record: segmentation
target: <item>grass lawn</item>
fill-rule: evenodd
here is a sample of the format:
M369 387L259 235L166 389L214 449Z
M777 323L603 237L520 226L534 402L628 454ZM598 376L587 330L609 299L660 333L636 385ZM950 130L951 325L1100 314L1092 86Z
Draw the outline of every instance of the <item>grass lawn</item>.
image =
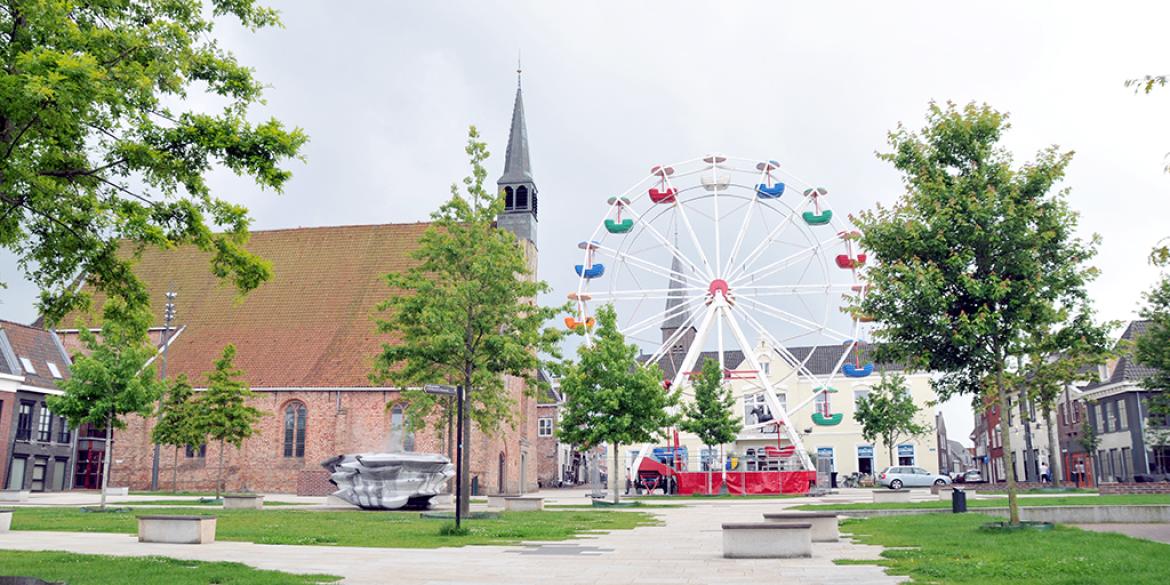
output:
M138 583L165 583L169 585L313 585L339 582L340 577L328 575L302 575L255 569L239 563L219 562L202 562L172 559L163 557L125 557L86 555L63 552L35 552L0 550L0 572L6 575L32 576L49 581L63 581L71 585L123 585L132 581Z
M505 512L497 519L470 520L463 525L471 530L463 536L439 536L439 530L447 521L420 518L418 512L274 510L208 510L196 508L144 508L126 513L93 513L65 507L22 507L13 514L12 530L125 533L134 534L137 529L136 514L216 515L217 519L217 540L253 542L263 544L362 546L405 548L422 548L490 544L508 544L531 540L564 540L586 532L626 529L657 523L653 516L641 512L583 511Z
M860 542L891 547L912 547L884 551L882 561L845 561L840 564L881 564L892 574L910 576L917 584L962 585L985 585L993 583L1024 583L1040 585L1092 584L1097 585L1164 585L1170 572L1170 545L1131 538L1117 534L1090 532L1058 525L1051 531L1022 531L1010 533L986 533L979 530L980 525L1000 519L978 514L884 517L850 521L842 524L841 531L853 533Z
M1129 505L1161 504L1170 506L1170 494L1137 494L1131 495L1078 496L1064 497L1059 496L1045 497L1032 497L1018 500L1022 507L1051 506ZM889 503L811 504L803 505L795 508L801 510L870 510L891 509L951 509L951 501L933 501L906 503ZM968 508L1007 507L1007 496L990 499L967 499Z

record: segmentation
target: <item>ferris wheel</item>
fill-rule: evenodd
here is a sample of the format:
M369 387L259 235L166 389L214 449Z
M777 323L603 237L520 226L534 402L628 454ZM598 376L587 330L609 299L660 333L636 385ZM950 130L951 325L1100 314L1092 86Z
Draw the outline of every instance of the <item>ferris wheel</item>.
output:
M576 309L565 321L567 327L583 331L589 343L595 322L592 309L612 303L618 316L618 330L643 349L642 363L663 365L669 387L681 390L684 398L691 395L690 379L708 358L718 362L740 401L749 396L766 405L772 416L766 422L745 421L745 432L776 429L779 449L795 468L811 470L814 466L789 415L814 403L816 424L836 424L841 418L826 407L836 377L868 377L874 366L862 359L864 319L844 314L845 297L865 295L862 275L867 256L858 250L859 233L832 208L829 190L796 177L774 160L740 159L712 153L694 160L652 166L648 175L623 192L608 198L601 210L602 217L587 240L580 241L581 262L574 267L578 277L577 289L568 294ZM780 401L777 393L798 382L813 383L814 397L794 406ZM775 379L767 367L777 362L788 365L787 374ZM637 470L649 447L643 445L631 469ZM765 360L758 353L767 347Z

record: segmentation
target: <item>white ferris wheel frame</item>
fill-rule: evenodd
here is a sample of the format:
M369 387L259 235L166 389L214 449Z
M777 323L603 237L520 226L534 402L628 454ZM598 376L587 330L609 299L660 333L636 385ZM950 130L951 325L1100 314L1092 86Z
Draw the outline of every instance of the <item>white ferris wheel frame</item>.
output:
M672 379L671 388L682 390L705 345L713 324L717 324L717 345L720 367L726 371L724 323L738 343L775 420L741 427L745 429L780 424L779 433L790 442L804 470L816 469L790 416L812 404L819 394L828 392L848 358L852 345L846 345L827 376L816 375L806 366L816 351L812 351L801 361L750 312L758 312L816 333L836 335L855 342L859 339L861 321L853 317L850 332L841 332L767 304L754 297L733 292L731 300L720 290L690 285L670 290L675 279L673 270L639 258L617 247L607 247L605 222L618 208L684 264L684 268L712 283L723 279L731 291L766 289L765 295L804 294L798 291L853 292L862 282L860 266L851 269L853 281L848 284L745 285L745 279L774 274L794 263L800 255L819 255L823 269L829 268L824 248L832 242L843 241L843 235L857 232L834 212L825 226L831 230L831 237L816 240L812 246L760 267L750 268L787 227L797 222L816 197L823 197L816 186L777 166L754 171L734 166L745 163L757 169L759 160L712 154L678 163L658 165L655 169L689 169L675 174L651 173L615 197L592 232L583 253L583 267L591 266L594 251L668 279L668 288L602 292L587 290L590 279L581 274L575 296L601 301L667 299L672 291L685 293L686 298L673 311L669 309L629 325L623 333L628 335L662 324L676 315L689 314L673 335L645 360L644 364L658 363L690 327L695 327L696 335ZM763 370L733 308L737 304L753 305L738 311L748 326L777 352L793 369L789 376L804 376L813 383L814 395L792 408L782 407L774 384ZM707 191L690 200L712 198L714 206L714 264L706 253L687 214L683 194L696 189ZM752 193L724 269L719 208L720 197L744 200L745 195L726 193L734 187ZM753 213L758 207L780 204L787 208L787 216L750 251L740 257ZM659 216L670 211L676 213L687 238L700 257L695 261L644 218L656 209ZM710 173L708 182L677 190L673 201L666 205L652 202L648 211L639 212L634 204L649 197L648 188L654 185L673 187L673 180L698 175L702 180L704 173ZM783 176L785 184L797 187L802 194L798 206L775 198L766 201L755 195L757 184L776 178L769 173ZM642 444L629 471L635 475L652 446ZM578 318L583 322L588 318L586 301L578 301ZM758 183L746 184L733 182L735 176L754 175ZM821 200L818 209L832 211L831 205ZM592 343L591 329L585 328L586 343ZM863 285L857 295L864 296L866 291ZM613 234L624 239L630 234ZM850 255L853 248L846 242Z

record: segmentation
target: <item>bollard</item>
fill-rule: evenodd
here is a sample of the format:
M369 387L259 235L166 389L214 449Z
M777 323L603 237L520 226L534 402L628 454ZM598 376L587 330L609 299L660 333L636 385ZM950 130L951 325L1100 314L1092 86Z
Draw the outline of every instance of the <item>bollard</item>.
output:
M967 512L967 504L965 491L961 489L956 488L952 490L952 513L963 513Z

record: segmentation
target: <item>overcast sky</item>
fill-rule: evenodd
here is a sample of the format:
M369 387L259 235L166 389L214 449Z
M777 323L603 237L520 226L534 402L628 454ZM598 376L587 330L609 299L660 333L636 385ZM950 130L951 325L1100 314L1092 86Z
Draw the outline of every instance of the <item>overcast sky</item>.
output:
M606 197L631 185L655 162L689 159L710 151L778 160L794 173L830 187L839 213L891 202L902 192L897 173L873 155L885 146L885 134L899 122L918 128L929 100L985 101L1012 114L1013 129L1005 141L1021 161L1049 144L1077 151L1065 183L1085 236L1096 233L1104 239L1096 263L1103 275L1091 288L1102 318L1130 320L1158 273L1145 262L1149 249L1170 231L1170 177L1161 170L1170 141L1170 90L1136 97L1122 81L1149 73L1170 73L1170 38L1163 33L1170 7L1162 3L979 2L975 3L588 2L302 2L277 2L286 28L251 34L225 22L217 31L222 42L271 86L259 115L273 115L308 132L307 163L292 163L294 177L281 197L226 175L215 178L220 196L249 206L257 229L424 220L447 196L448 185L468 172L463 148L468 124L476 124L491 148L493 176L501 169L516 81L517 51L522 52L525 102L534 172L541 195L540 276L554 286L556 300L575 285L576 245L600 219ZM0 258L2 317L31 322L35 293L21 279L11 254ZM952 438L966 438L971 416L947 409Z

